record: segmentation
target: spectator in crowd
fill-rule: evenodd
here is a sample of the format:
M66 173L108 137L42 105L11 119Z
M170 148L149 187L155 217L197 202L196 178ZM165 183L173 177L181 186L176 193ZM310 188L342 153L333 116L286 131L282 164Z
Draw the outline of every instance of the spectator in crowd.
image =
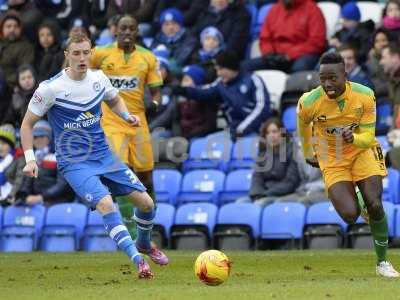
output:
M156 35L150 48L154 49L160 45L165 45L170 52L171 70L174 73L179 73L180 69L186 64L195 50L197 45L197 40L183 25L183 16L181 12L173 7L162 12L160 17L161 31Z
M345 63L345 70L347 74L347 79L350 81L362 84L369 87L374 91L374 87L368 75L358 63L357 60L357 52L352 46L348 45L342 45L338 50L343 59Z
M61 37L59 28L57 23L56 23L51 20L47 20L39 26L37 34L37 45L35 63L35 68L37 72L38 78L39 83L50 78L60 72L64 61L64 55L63 51L61 47Z
M233 50L237 52L240 59L244 57L250 37L250 29L251 17L243 3L237 0L210 0L210 4L207 10L199 14L196 22L194 25L193 30L196 36L200 35L203 29L210 26L216 27L223 35L227 49Z
M158 2L155 14L155 20L159 20L158 19L161 13L165 9L174 7L180 10L183 14L183 22L184 26L189 27L193 26L201 14L206 11L209 4L209 0L198 0L194 1L182 0L163 0Z
M373 21L369 20L365 22L360 22L361 18L361 14L359 8L355 2L348 2L342 7L341 11L342 25L342 29L336 32L329 42L330 47L338 49L344 44L348 44L353 46L357 51L361 62L365 62L369 49L369 44L370 37L374 31L375 25Z
M384 71L389 78L389 98L393 105L394 123L395 125L400 115L399 111L400 107L400 49L397 43L391 43L382 49L380 63Z
M13 161L13 154L16 140L14 127L10 124L5 124L0 126L0 204L4 204L10 193L12 188L12 184L7 180L6 173L8 169L11 165Z
M212 84L203 89L190 87L174 87L174 93L185 96L186 98L198 101L222 103L222 108L227 118L230 129L231 137L234 139L238 137L258 132L259 128L262 123L270 114L270 109L269 96L266 88L262 80L256 75L252 75L240 72L239 67L240 62L238 56L235 52L226 50L218 54L216 58L216 70L219 78Z
M400 171L400 118L398 117L395 123L396 128L392 129L387 135L388 141L392 148L387 152L386 157L386 165L388 168L390 167Z
M208 83L213 81L216 79L216 75L213 61L218 53L225 49L224 39L222 34L216 27L210 26L203 29L200 35L201 48L192 55L192 64L198 64L202 66L206 71L206 77L205 82Z
M388 95L388 84L387 79L382 67L379 63L381 56L382 49L387 46L392 38L390 32L385 29L381 28L376 30L372 38L372 47L369 52L368 59L366 65L367 69L373 84L375 88L375 94L377 98L384 97Z
M383 28L387 29L388 30L395 35L397 39L399 38L400 28L400 2L397 0L389 0L386 5L384 11L383 15L382 24Z
M0 66L4 73L9 90L12 91L17 84L17 75L16 71L18 67L24 64L29 64L33 65L34 59L34 50L32 44L23 36L22 31L23 31L22 22L18 14L11 13L7 13L0 24L1 31L0 44Z
M88 1L76 0L70 0L66 1L60 0L34 0L35 3L44 16L54 16L57 20L61 28L67 28L70 24L72 20L82 14Z
M22 121L27 109L30 99L31 99L35 89L37 88L38 84L36 77L35 72L32 66L28 65L21 65L18 69L18 84L13 93L11 102L7 110L7 112L4 118L4 122L13 124L16 128L20 128Z
M298 186L300 181L299 174L293 151L293 147L291 138L287 133L280 119L276 117L271 117L265 121L260 130L259 155L253 174L249 193L249 197L237 199L237 202L251 202L264 206L280 197L293 193Z
M51 204L57 202L68 202L74 199L73 192L63 177L57 170L57 165L56 158L51 146L52 134L52 130L48 122L44 120L41 120L36 123L33 128L33 144L36 158L39 169L37 178L24 177L21 188L16 195L16 199L17 203L24 203L29 205L33 205L39 203ZM24 159L22 156L20 159Z
M81 33L85 34L87 37L92 38L91 33L89 29L90 25L85 17L80 16L71 20L71 22L69 26L68 37Z
M181 136L189 139L197 137L202 137L208 134L216 131L216 122L217 118L218 104L214 103L206 103L188 99L181 96L169 98L168 104L162 109L160 114L150 123L150 128L153 133L153 137L160 137ZM205 70L198 65L189 65L183 68L183 76L181 82L181 86L186 87L199 87L204 84L205 74Z
M96 46L102 46L108 44L114 43L116 40L117 29L118 21L121 15L117 15L110 18L107 23L107 28L102 31L96 41Z
M33 1L27 0L8 0L8 6L9 10L14 10L20 15L25 35L29 38L31 42L34 42L36 37L36 33L38 26L42 20L43 16L39 9L38 9Z
M243 69L250 71L261 69L279 69L288 72L294 72L313 69L317 63L320 55L325 50L326 44L326 29L325 20L320 9L312 0L281 0L271 8L262 26L260 37L260 49L263 57L248 60L243 63Z

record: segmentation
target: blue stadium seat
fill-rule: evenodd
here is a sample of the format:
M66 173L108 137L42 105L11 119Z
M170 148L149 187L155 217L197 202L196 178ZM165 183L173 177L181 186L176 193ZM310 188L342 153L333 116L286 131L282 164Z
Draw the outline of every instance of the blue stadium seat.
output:
M223 188L225 178L225 174L223 172L216 170L195 170L189 172L185 174L183 178L181 191L178 196L178 204L190 202L212 202L216 203L218 199L218 194Z
M251 184L252 172L254 172L250 169L243 169L241 170L236 170L229 173L226 178L224 190L219 193L219 197L218 204L221 205L234 201L241 197L247 196L250 189Z
M90 252L111 252L117 250L117 246L115 242L111 239L106 231L104 226L103 219L100 213L96 211L90 211L88 215L88 219L87 224L84 230L82 241L82 250Z
M394 204L390 202L386 201L382 201L383 205L386 215L388 224L389 232L388 231L389 235L390 238L394 236L395 235L396 219L395 215L396 209ZM356 225L360 225L365 224L368 228L369 231L369 225L367 225L362 217L359 217L356 222Z
M156 199L158 203L167 203L174 204L176 203L176 199L180 189L182 179L182 175L179 171L170 169L157 169L153 171L153 179L155 194Z
M377 112L376 119L376 134L379 135L383 135L387 133L390 128L392 124L392 120L393 114L392 109L392 105L390 102L386 101L381 101L383 102L377 102L377 106L376 108Z
M257 23L258 10L256 4L251 3L247 3L249 4L246 4L246 8L249 13L251 17L250 28L250 33L252 36L254 30Z
M167 246L170 235L171 229L173 225L175 216L175 207L169 204L163 203L158 203L157 206L156 215L154 219L154 223L152 240L155 241L158 246Z
M384 201L389 201L395 203L399 203L400 201L399 195L400 193L400 172L392 168L388 168L388 176L383 179L383 197L382 197Z
M258 38L262 28L263 23L264 23L267 16L273 4L264 4L258 11L258 13L256 23L253 28L252 33L253 39L254 39Z
M288 202L283 202L279 203L274 203L268 206L266 206L262 214L261 227L261 238L263 239L288 240L301 239L303 235L303 227L305 223L306 208L302 203Z
M210 245L210 236L214 229L218 209L216 205L209 203L188 203L179 207L176 212L174 225L171 230L171 240L172 248L181 249L207 249Z
M308 209L306 220L306 225L318 225L331 224L329 225L335 224L340 225L342 230L345 231L347 228L347 223L343 221L331 203L332 202L326 201L328 202L323 202L312 204Z
M219 169L225 171L231 158L232 146L232 141L228 135L217 136L211 135L210 136L196 139L191 142L189 152L189 156L187 160L183 163L183 168L184 172L186 172L195 169Z
M42 232L42 236L40 248L42 251L55 252L69 252L79 249L79 242L86 224L87 216L87 208L83 204L75 203L65 203L61 204L57 204L49 208L46 216L45 225Z
M288 132L295 132L297 127L296 106L291 106L287 108L286 108L283 113L282 118L283 123L285 127Z
M231 161L229 163L229 169L231 170L247 168L252 168L257 158L258 152L258 140L259 140L257 136L253 136L249 137L243 137L238 139L234 145L233 148Z
M10 206L6 208L4 212L3 229L1 233L1 250L7 252L29 252L36 249L38 240L43 226L45 213L45 207L42 205L36 205L34 206Z

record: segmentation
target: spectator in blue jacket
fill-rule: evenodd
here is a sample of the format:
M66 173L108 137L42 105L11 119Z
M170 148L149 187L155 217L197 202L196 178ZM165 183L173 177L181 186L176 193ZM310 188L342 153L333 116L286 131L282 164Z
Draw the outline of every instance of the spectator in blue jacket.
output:
M270 115L270 104L268 92L261 78L255 75L240 72L239 67L240 61L238 56L235 52L226 50L218 54L216 58L216 71L218 76L217 80L205 88L179 87L174 87L174 93L182 95L187 98L199 101L213 101L221 103L230 128L231 136L234 139L238 137L254 133L258 133L260 126Z
M346 70L348 80L354 82L370 87L372 89L374 89L374 85L368 75L358 63L357 60L357 51L350 45L343 45L338 50L340 54L343 58L345 63L345 72Z
M160 17L161 31L156 35L150 48L154 49L161 45L165 45L170 52L170 57L171 71L174 73L178 73L183 66L187 64L192 54L195 50L197 46L197 41L196 37L189 33L183 25L183 15L177 8L171 8L163 11Z

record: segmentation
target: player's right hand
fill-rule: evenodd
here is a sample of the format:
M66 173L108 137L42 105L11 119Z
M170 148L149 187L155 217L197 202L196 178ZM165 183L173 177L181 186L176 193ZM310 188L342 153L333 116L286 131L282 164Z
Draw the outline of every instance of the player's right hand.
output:
M315 156L312 158L306 158L306 162L310 165L315 168L319 168L319 164L318 160Z
M38 176L38 167L36 163L36 161L29 161L25 166L23 169L23 173L25 176L37 178Z

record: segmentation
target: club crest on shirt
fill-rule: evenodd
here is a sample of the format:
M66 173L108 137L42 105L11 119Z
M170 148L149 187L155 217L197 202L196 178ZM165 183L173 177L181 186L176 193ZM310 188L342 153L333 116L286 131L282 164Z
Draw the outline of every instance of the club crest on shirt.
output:
M360 107L353 109L354 113L357 117L357 118L361 117L363 111L361 107Z
M94 82L93 84L93 88L95 92L99 92L101 89L100 83L98 82Z

